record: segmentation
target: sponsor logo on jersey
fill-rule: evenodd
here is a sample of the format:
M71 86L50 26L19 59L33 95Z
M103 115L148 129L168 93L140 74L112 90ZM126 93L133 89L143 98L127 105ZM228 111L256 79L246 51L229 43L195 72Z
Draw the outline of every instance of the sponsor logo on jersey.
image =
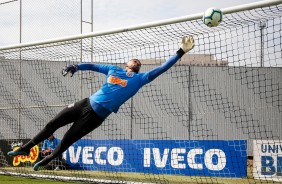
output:
M107 82L113 84L117 84L123 87L126 87L127 83L127 80L125 80L115 77L111 75L111 77L110 75L107 81L109 81Z
M126 75L129 77L133 77L134 73L132 72L126 72Z

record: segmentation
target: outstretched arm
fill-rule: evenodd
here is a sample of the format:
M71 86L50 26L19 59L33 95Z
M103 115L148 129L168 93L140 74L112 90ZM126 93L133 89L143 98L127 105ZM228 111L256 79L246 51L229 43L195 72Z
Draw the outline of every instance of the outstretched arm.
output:
M67 65L62 71L62 75L65 76L69 73L71 73L71 78L73 75L73 74L79 70L89 70L99 72L105 74L107 74L111 67L113 67L113 65L104 65L100 64L86 63L80 63L82 64L74 65Z
M89 70L99 72L99 65L98 64L88 63L83 63L76 65L78 66L78 70Z
M174 65L184 54L192 49L193 49L194 45L194 40L192 36L188 37L187 38L186 36L182 38L182 43L180 48L175 55L170 58L164 63L161 65L150 71L149 70L148 78L149 82L153 81L153 80L166 71Z
M161 65L157 67L150 71L149 70L148 79L150 81L152 81L160 75L165 72L170 68L184 55L184 51L181 49L179 49L175 55L170 58L165 62Z

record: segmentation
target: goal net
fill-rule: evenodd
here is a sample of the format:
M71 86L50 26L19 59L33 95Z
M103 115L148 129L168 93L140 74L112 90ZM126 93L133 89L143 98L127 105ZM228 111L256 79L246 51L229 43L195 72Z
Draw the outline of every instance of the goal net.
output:
M223 21L218 27L210 28L204 25L201 20L202 14L198 14L141 25L38 42L0 47L0 115L1 119L0 140L0 174L14 175L72 181L80 181L102 183L234 183L242 182L247 183L282 181L282 69L282 0L274 0L223 9L224 16ZM49 121L67 105L88 97L99 89L105 83L105 76L91 71L80 71L70 78L61 76L61 69L68 64L76 64L84 62L116 65L122 67L132 58L138 58L142 63L141 72L146 72L158 66L178 51L180 40L185 35L192 35L195 40L195 48L183 57L170 69L155 80L142 88L134 97L130 99L120 108L118 113L111 114L101 126L75 143L60 157L47 167L37 172L33 171L32 167L41 157L42 143L33 147L29 156L8 157L7 152L25 143L35 136ZM64 126L54 133L56 138L61 139L70 126Z

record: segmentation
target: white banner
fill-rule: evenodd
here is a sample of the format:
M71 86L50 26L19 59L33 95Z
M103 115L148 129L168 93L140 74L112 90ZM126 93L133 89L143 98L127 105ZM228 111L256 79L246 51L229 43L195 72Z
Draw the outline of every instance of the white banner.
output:
M253 175L255 179L263 180L282 181L282 140L254 140L253 143L253 153L254 157L253 162Z

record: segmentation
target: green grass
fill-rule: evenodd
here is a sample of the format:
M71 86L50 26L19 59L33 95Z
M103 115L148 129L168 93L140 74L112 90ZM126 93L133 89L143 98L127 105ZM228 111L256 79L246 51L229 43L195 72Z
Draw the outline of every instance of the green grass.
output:
M64 182L48 180L44 180L28 178L14 176L2 175L0 173L0 183L3 184L75 184L72 182Z
M158 175L139 173L125 173L115 172L115 173L104 171L91 171L65 170L55 171L41 170L36 172L30 167L2 167L4 173L10 173L27 174L32 177L50 176L53 179L61 177L70 177L79 179L80 178L84 178L94 180L99 180L110 181L114 183L117 183L121 181L125 181L145 183L155 183L182 184L193 184L197 183L206 184L211 184L215 183L222 184L253 184L258 183L262 184L271 182L272 183L276 183L276 182L264 180L254 180L251 171L253 170L248 166L248 173L246 178L231 178L209 177L193 176L167 175ZM59 181L44 179L34 179L22 177L2 175L0 173L0 184L37 184L65 184L82 183L78 181L73 182L68 178L68 182L64 181Z

